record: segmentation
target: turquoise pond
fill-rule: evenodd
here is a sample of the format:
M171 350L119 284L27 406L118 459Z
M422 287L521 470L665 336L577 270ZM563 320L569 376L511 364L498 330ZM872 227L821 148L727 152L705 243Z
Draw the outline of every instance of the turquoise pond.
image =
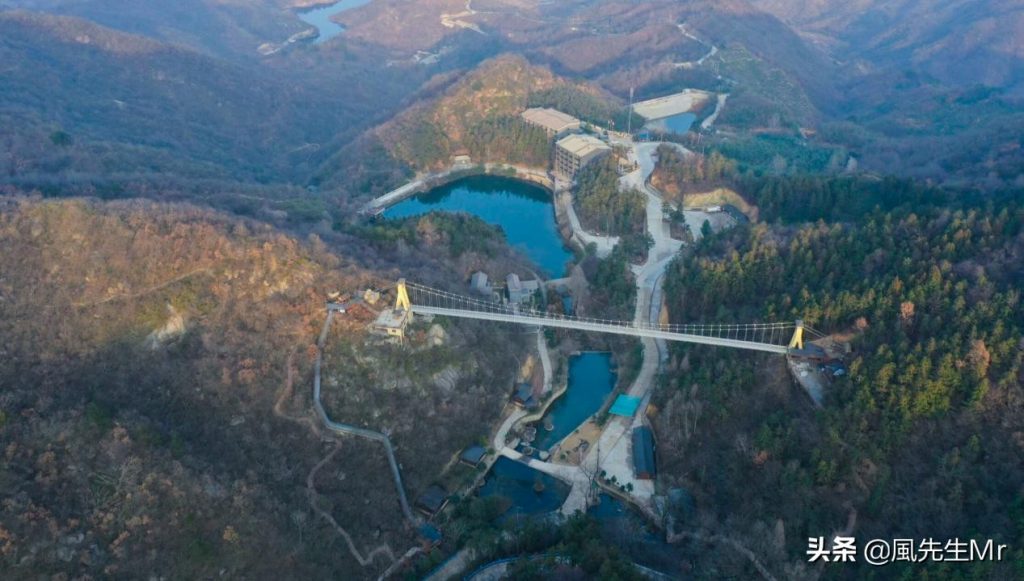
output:
M368 4L371 0L341 0L336 3L306 10L300 10L297 14L300 19L308 24L317 28L319 35L314 42L318 44L325 42L336 36L344 31L344 27L332 20L333 16L348 10Z
M569 361L568 388L565 394L553 403L545 417L555 426L551 432L539 427L536 440L532 445L539 450L547 450L563 439L602 407L615 385L617 377L612 368L611 353L589 352L571 357Z
M387 218L401 218L424 214L432 211L463 212L474 215L486 222L502 229L510 246L518 249L550 277L561 277L573 256L563 243L557 227L551 195L543 188L517 180L495 176L475 176L461 179L400 202L384 211Z
M616 380L610 354L594 352L576 355L569 360L569 390L554 403L546 416L554 422L556 428L552 431L538 430L538 444L544 449L553 445L570 433L591 415L599 409L613 388ZM509 515L536 515L549 513L558 509L568 495L568 486L560 481L533 469L521 462L502 457L497 460L487 477L485 485L478 491L481 496L499 495L510 499L512 503ZM543 486L543 491L537 492L534 487L539 481ZM605 504L606 511L611 508Z

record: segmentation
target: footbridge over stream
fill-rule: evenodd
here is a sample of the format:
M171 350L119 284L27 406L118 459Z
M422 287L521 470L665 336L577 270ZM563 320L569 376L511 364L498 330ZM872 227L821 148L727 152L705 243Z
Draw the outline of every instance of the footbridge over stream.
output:
M751 350L785 355L803 348L805 333L815 338L823 336L800 321L736 324L649 324L640 322L612 320L551 313L528 308L512 303L503 303L465 296L402 280L397 282L395 310L418 314L446 316L537 326L626 335Z

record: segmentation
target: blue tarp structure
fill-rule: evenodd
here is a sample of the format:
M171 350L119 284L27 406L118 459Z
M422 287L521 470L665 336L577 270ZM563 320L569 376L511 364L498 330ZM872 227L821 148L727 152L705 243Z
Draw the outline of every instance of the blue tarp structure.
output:
M418 528L418 531L421 537L427 544L434 545L439 544L443 538L441 531L435 526L429 523L425 523Z
M613 404L609 411L610 414L628 417L632 417L636 412L641 402L641 399L637 397L625 395L619 395Z

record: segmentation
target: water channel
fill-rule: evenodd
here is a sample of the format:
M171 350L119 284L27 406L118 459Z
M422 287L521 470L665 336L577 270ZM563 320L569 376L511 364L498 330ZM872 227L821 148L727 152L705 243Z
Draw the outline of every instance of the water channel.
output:
M487 223L501 227L510 246L519 249L550 277L561 277L568 262L574 257L565 246L558 231L551 195L541 187L513 179L494 176L476 176L461 179L400 202L385 211L385 218L401 218L424 214L432 211L463 212L477 216Z
M334 21L332 17L345 11L368 4L371 0L341 0L335 3L298 11L297 16L304 22L318 29L319 35L313 43L318 44L328 41L344 31L344 27Z

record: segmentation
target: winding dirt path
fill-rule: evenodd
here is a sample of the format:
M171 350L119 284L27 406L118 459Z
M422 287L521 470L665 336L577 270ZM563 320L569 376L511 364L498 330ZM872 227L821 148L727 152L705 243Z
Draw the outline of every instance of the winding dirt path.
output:
M351 554L362 567L370 566L379 555L383 555L391 560L391 564L379 579L385 579L422 550L417 546L407 551L400 560L395 560L394 553L388 544L384 543L372 549L365 555L358 550L350 533L336 521L332 515L320 508L317 502L319 495L315 488L315 475L341 450L341 443L336 441L335 446L330 453L312 468L306 479L307 495L310 507L316 514L328 522L331 526L345 541ZM288 354L286 366L287 370L285 382L278 394L272 409L275 416L306 426L318 437L322 437L321 427L313 418L306 416L295 416L288 413L284 409L286 401L294 395L294 379L295 375L294 360L296 354L294 350Z
M79 308L96 306L119 300L133 300L162 289L184 280L198 274L210 272L210 267L200 267L187 272L154 286L132 293L116 294L97 301L72 303L72 306Z
M340 526L332 515L320 507L317 502L320 497L315 488L315 476L324 465L331 461L341 448L341 443L335 443L335 447L319 462L312 468L306 479L307 495L311 509L329 523L346 542L351 553L361 566L369 566L378 555L383 555L391 561L395 562L395 556L390 546L385 543L373 549L364 556L355 545L351 536L344 528Z
M286 374L286 380L279 393L273 407L273 412L275 416L307 426L315 435L321 436L319 426L311 417L305 416L294 416L284 411L285 402L294 395L294 362L295 352L294 350L289 353L286 364L287 369Z

